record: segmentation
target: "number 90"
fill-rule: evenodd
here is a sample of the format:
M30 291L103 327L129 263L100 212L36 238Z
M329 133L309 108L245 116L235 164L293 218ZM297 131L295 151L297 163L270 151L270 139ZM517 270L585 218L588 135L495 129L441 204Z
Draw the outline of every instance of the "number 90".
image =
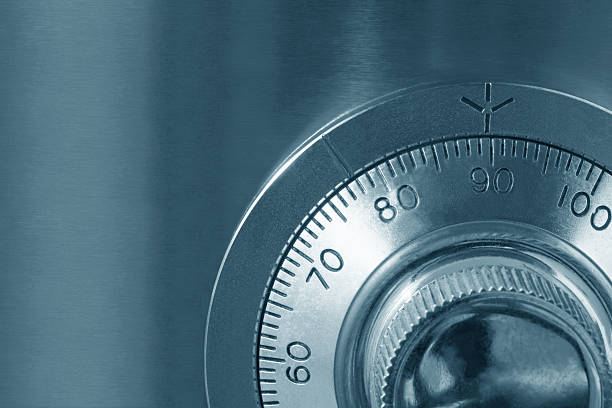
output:
M505 194L512 191L514 184L514 174L507 168L501 168L495 171L492 179L492 183L488 171L480 167L472 169L471 173L472 189L478 193L484 193L489 190L492 184L493 191L500 194Z

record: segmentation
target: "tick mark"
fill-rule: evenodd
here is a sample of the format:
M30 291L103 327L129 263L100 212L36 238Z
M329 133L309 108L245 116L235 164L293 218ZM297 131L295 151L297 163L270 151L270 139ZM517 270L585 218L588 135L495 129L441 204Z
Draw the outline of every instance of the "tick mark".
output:
M283 267L279 267L279 270L286 273L288 275L292 277L295 277L296 275L295 273Z
M381 180L384 186L387 191L391 191L387 180L380 168L378 165L375 169L375 171Z
M331 216L328 214L327 213L327 212L322 209L320 209L320 212L328 222L331 222L332 220Z
M437 172L441 172L441 169L440 165L437 151L435 147L435 145L431 145L435 167Z
M542 174L545 175L546 175L548 167L548 165L550 157L550 152L551 148L547 146L547 150L543 166L542 170Z
M272 340L277 340L278 338L277 336L262 332L260 335L261 337L266 338Z
M273 357L265 356L259 356L259 360L262 361L270 362L275 363L285 363L285 359Z
M310 234L313 239L318 239L318 235L312 231L312 230L307 227L304 228L307 233Z
M282 279L277 277L275 280L277 282L282 285L287 287L291 287L292 285L292 284Z
M347 222L347 219L337 206L335 205L330 201L328 203L329 205L339 217L343 222Z
M594 195L596 192L602 180L604 173L603 168L600 172L598 177L591 191L591 195Z
M309 256L302 251L295 247L290 248L299 255L310 263L314 263L314 260Z
M405 164L402 158L402 155L398 155L396 159L399 165L402 172L405 173L407 172L407 169Z
M504 107L514 102L514 98L511 97L496 105L492 104L492 83L485 83L485 102L484 106L482 106L470 99L465 96L461 97L460 101L483 115L484 125L484 133L490 133L493 113L497 112Z
M285 310L289 311L293 311L293 308L282 303L272 300L269 299L268 302L269 303L278 307Z

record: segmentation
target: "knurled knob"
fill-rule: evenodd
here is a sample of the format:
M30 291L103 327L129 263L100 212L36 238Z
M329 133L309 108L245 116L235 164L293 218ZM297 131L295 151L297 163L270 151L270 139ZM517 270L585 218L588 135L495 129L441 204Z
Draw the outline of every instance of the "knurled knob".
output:
M486 297L493 299L497 296L509 298L514 302L538 303L556 312L559 316L584 332L596 346L600 346L597 327L587 311L573 293L552 278L532 270L502 265L480 265L436 276L410 291L410 296L400 303L393 313L388 314L383 326L374 342L375 350L371 356L366 374L366 391L372 408L385 408L395 406L392 401L397 366L400 362L401 351L428 321L435 319L444 319L447 314L452 315L453 306Z

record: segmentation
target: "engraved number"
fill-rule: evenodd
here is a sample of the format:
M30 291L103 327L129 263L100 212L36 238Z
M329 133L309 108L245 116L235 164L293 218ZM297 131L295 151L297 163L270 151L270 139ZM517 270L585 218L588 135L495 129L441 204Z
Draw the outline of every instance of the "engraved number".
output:
M327 271L332 272L340 272L344 265L344 261L341 255L336 251L332 249L324 249L320 255L320 259L321 263ZM317 278L325 290L329 290L330 287L323 275L316 267L312 267L309 273L306 278L307 283L311 281L313 277Z
M304 343L296 340L295 342L289 343L287 347L287 355L293 360L297 362L306 362L312 355L310 347ZM286 375L289 381L295 384L303 385L309 381L311 377L310 371L305 365L300 365L293 368L289 366L286 370Z
M307 383L310 379L311 375L309 369L304 366L298 366L294 368L288 367L286 371L287 378L292 382L296 384L303 384Z
M505 194L511 192L514 186L514 176L511 170L507 168L501 168L496 170L492 178L492 184L488 171L480 167L472 169L470 176L472 183L472 190L478 193L484 193L491 189L491 183L492 185L492 190L499 194Z
M379 219L384 222L387 223L391 221L396 217L397 213L397 209L392 205L387 197L380 197L375 201L374 206L378 213Z
M474 191L479 193L483 193L487 191L489 187L489 176L486 170L479 167L472 170L471 174L471 178L473 185L472 187Z
M592 205L591 196L587 193L583 191L578 191L572 197L569 206L572 215L579 218L584 217L590 214L590 224L593 229L597 231L602 231L607 229L610 225L612 221L612 211L608 206L602 205L597 206L591 213ZM568 193L569 185L565 185L562 191L557 205L561 208L563 207Z
M312 355L311 350L308 345L304 343L299 341L291 342L287 347L287 353L290 358L296 361L301 362L307 361Z
M577 192L573 197L571 201L571 210L574 216L579 217L583 217L589 212L591 204L590 201L590 197L587 193L583 192Z
M597 207L593 213L591 217L591 225L595 230L600 231L604 230L608 228L612 220L612 214L610 208L602 205Z
M403 185L397 189L396 196L397 202L400 207L405 210L411 210L416 208L419 203L419 198L415 189L409 185ZM393 205L388 197L383 196L376 199L374 203L374 207L378 214L379 219L384 222L388 223L395 219L398 213L398 209L397 206Z

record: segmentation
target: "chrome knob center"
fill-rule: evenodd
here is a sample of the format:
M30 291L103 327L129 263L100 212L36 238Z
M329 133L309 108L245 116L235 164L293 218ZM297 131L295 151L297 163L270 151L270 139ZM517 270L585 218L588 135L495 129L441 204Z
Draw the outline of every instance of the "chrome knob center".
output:
M513 248L483 247L469 248L431 259L417 267L408 267L374 309L365 343L364 380L369 405L373 408L390 407L404 408L423 407L482 407L487 406L510 407L581 407L602 406L601 383L609 381L609 368L601 356L604 346L598 325L589 314L590 302L597 302L594 293L579 293L571 286L578 276L569 268L546 256L517 251Z
M543 407L576 408L589 406L589 374L580 348L571 337L537 318L497 311L467 308L463 313L455 315L453 320L433 329L431 343L423 339L412 347L419 352L410 353L401 364L396 374L393 406L405 408L454 407L517 407L528 408Z

